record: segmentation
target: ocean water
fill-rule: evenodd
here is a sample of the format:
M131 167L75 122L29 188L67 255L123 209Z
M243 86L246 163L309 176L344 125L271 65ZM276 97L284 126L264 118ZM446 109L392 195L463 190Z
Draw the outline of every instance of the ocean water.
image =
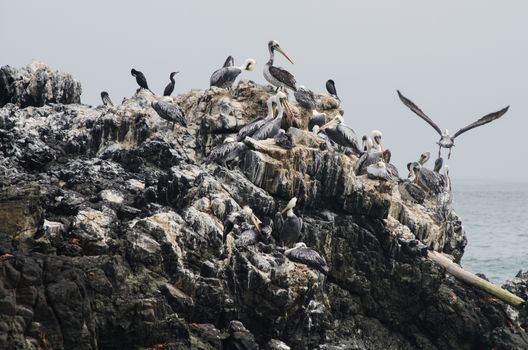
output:
M528 181L464 180L453 181L454 199L454 209L461 218L467 235L468 243L461 263L464 268L475 273L484 273L489 280L500 285L506 280L513 278L520 269L528 270Z

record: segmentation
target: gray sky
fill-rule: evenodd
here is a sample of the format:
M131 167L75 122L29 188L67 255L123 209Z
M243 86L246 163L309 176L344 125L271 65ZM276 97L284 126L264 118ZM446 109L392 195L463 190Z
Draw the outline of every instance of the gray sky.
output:
M34 58L45 62L55 69L70 72L83 84L83 103L99 104L99 91L107 90L115 102L132 94L137 86L129 71L133 67L146 74L151 89L160 94L168 81L169 72L179 70L175 93L185 92L192 88L207 88L211 72L222 64L228 54L234 55L237 66L247 57L256 58L258 69L243 76L264 84L262 69L268 58L267 41L276 39L295 62L293 66L280 56L276 64L286 68L296 76L298 83L318 92L325 92L324 83L329 77L334 79L344 107L346 121L360 136L375 128L383 131L385 146L392 150L394 161L402 171L405 164L427 149L435 155L438 136L432 128L409 111L398 99L395 90L399 89L421 107L442 129L448 128L452 133L488 113L511 104L510 111L498 121L465 134L457 140L450 166L450 174L455 178L494 178L525 179L528 166L520 152L526 138L528 101L525 97L528 79L528 20L528 2L524 1L391 1L242 1L91 1L81 2L68 0L67 1L4 1L0 23L1 65L24 66ZM517 164L516 174L506 174L490 159Z

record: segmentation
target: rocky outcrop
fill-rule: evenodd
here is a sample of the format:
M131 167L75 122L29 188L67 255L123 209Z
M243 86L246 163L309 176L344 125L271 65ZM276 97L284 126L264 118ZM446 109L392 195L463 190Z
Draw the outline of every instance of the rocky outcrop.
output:
M63 104L80 103L81 89L81 84L77 81L69 74L51 70L48 66L41 62L35 61L23 68L18 69L8 66L4 66L0 68L0 108L9 103L13 103L23 108L30 106L40 107L48 103L58 103Z
M0 349L147 349L228 349L237 346L268 349L420 349L525 348L528 344L523 316L485 294L457 282L427 258L427 248L448 253L460 260L466 241L460 220L454 212L441 222L435 214L435 202L429 199L421 206L402 199L396 183L371 180L352 172L357 158L334 150L306 131L291 129L296 148L283 150L266 141L250 143L250 149L239 162L228 167L204 163L209 150L254 117L265 114L265 102L271 90L244 80L231 92L222 89L196 90L174 98L186 112L188 127L171 129L149 106L157 97L144 90L115 107L90 107L78 104L59 104L22 108L10 102L0 109L0 323ZM299 197L296 212L305 222L304 242L324 256L330 269L327 275L287 259L273 239L247 247L233 245L238 230L224 227L227 217L248 204L264 225L270 224L276 212L293 196ZM327 96L318 96L318 109L332 115L338 112L338 102ZM294 104L291 109L301 121L309 113ZM519 280L513 292L526 290L525 280Z

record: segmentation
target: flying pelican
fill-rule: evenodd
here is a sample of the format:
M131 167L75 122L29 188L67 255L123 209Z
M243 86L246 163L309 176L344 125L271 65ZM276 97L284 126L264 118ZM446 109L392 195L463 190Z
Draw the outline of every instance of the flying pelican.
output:
M326 83L326 89L329 94L339 100L340 100L337 94L335 86L335 82L331 79L329 79Z
M114 105L109 96L108 92L104 91L101 92L101 97L102 101L105 106L110 106L110 107L114 106Z
M426 194L422 188L415 184L416 176L415 170L419 167L415 164L416 165L409 168L409 174L407 179L400 181L399 188L401 195L403 199L421 204L424 202Z
M278 89L280 88L289 89L296 91L297 89L296 85L296 81L293 75L284 69L279 67L273 66L274 60L274 54L275 50L279 52L289 61L293 64L293 62L284 51L283 51L278 42L274 41L269 41L268 46L270 56L269 60L264 67L264 76L267 81Z
M145 89L149 91L153 94L155 94L149 89L145 75L141 72L134 69L131 69L131 75L135 77L137 83L140 87L141 88L137 90L139 91L141 89Z
M303 225L303 220L293 213L293 209L296 205L297 201L297 197L293 197L282 211L277 213L275 217L274 227L278 230L278 240L284 245L290 245L297 242L301 237L301 233ZM283 214L286 213L286 219L283 219Z
M351 148L357 155L362 153L357 141L357 137L353 129L345 125L344 126L344 121L342 116L338 114L335 118L321 127L320 130L325 132L329 139L335 143L340 146L347 147Z
M240 157L247 151L247 147L245 143L236 141L235 138L227 137L221 145L219 145L212 149L207 158L207 163L220 162L227 168L227 163Z
M225 89L230 89L238 76L244 71L253 71L257 62L253 59L248 58L242 66L238 67L230 65L226 66L228 60L224 63L224 67L217 70L211 75L210 82L210 86L214 86Z
M319 253L312 249L307 247L305 243L299 242L295 244L294 248L288 249L285 252L285 256L290 260L294 262L300 263L316 269L323 273L323 274L327 274L329 271L326 261Z
M281 127L282 118L283 114L283 105L282 107L283 100L287 98L286 94L280 91L276 95L277 100L278 114L274 119L266 121L251 137L257 140L262 140L270 138L273 138L278 134Z
M152 107L162 119L166 120L169 123L173 122L173 127L177 123L185 127L187 126L183 109L179 105L175 104L161 100L162 101L153 101L151 104Z
M251 136L267 122L273 119L274 116L273 103L278 103L278 97L275 95L273 95L268 98L267 103L268 115L264 118L258 117L248 123L243 127L239 131L237 135L237 141L243 141L246 136Z
M227 57L224 63L223 68L230 67L230 66L234 66L234 60L233 55L232 57L231 55Z
M178 74L180 72L173 72L171 73L170 74L170 80L169 84L165 87L163 96L170 96L172 93L174 89L175 85L174 75Z
M400 99L408 108L434 128L441 137L441 138L437 143L439 146L438 158L441 154L441 148L449 149L448 160L450 157L455 138L467 131L491 122L499 118L507 112L510 106L508 106L496 112L488 114L469 125L459 130L451 137L447 128L443 133L441 130L418 106L401 94L399 90L397 90Z

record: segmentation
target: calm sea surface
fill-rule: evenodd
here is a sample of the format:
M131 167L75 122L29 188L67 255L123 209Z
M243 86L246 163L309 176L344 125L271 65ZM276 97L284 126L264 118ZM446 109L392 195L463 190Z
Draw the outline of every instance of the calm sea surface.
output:
M528 182L477 180L459 180L453 182L454 196L454 209L461 216L466 233L468 242L462 261L462 266L469 271L483 273L493 282L501 284L506 280L512 278L520 269L528 270Z

